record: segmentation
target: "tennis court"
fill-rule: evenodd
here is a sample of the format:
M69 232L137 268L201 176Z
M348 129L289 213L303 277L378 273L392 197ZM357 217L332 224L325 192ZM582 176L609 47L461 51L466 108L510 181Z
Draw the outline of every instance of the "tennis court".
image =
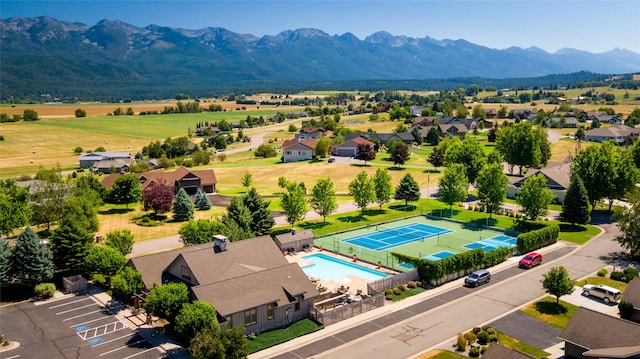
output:
M423 223L412 223L391 227L383 227L379 225L375 226L378 231L359 235L344 239L343 242L365 248L378 251L410 243L415 241L422 240L447 233L452 232L452 230L430 225Z
M507 247L512 248L516 246L516 232L511 236L507 235L512 233L460 222L420 215L396 221L379 224L365 225L361 228L320 237L314 239L315 246L350 257L356 256L360 260L375 264L380 263L386 267L404 271L411 268L405 263L398 262L391 253L397 253L436 261L478 248L488 251L500 247Z

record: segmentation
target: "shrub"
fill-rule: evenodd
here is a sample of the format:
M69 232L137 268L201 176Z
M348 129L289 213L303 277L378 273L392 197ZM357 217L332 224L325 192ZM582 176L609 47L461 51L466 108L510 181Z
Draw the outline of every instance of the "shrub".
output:
M93 284L97 285L102 286L106 284L106 279L104 275L99 273L94 273L91 278L93 283Z
M466 348L467 342L463 334L462 333L458 333L457 338L457 350L460 351L466 351Z
M490 340L490 334L486 331L482 330L484 331L480 331L477 335L477 337L479 344L484 345L488 344Z
M385 295L391 295L393 294L393 290L391 289L386 289L385 291Z
M477 347L471 347L469 351L469 357L472 357L476 358L480 356L480 349Z
M397 286L403 293L406 289L405 285L401 284Z
M627 280L625 281L628 282L629 282L634 278L639 276L639 272L633 267L628 267L623 270L623 272Z
M626 282L627 280L627 279L624 273L619 271L613 271L610 275L610 279L618 281Z
M497 334L497 330L495 328L491 327L485 327L484 330L488 332L490 334Z
M473 333L477 335L481 330L482 332L482 328L478 327L474 327L472 330Z
M402 290L399 288L397 287L393 289L393 293L396 295L400 295L402 294Z
M416 287L416 283L414 281L410 281L407 285L408 288L412 289Z
M490 346L486 345L482 345L484 346L481 346L480 350L481 354L484 354L488 348Z
M551 225L543 228L520 234L517 238L517 248L520 253L525 253L533 250L538 249L546 245L551 244L556 242L559 234L559 225Z
M386 300L391 300L389 301L393 300L393 295L391 294L387 294L385 297Z
M254 152L254 156L257 157L267 158L276 157L277 153L275 149L271 146L266 144L261 144Z
M497 334L490 334L490 342L498 342L498 338Z
M622 319L625 319L630 320L633 314L634 308L633 304L631 302L624 300L622 300L618 305L619 312Z
M607 269L603 268L604 269L600 269L597 273L598 276L601 277L605 277L608 272Z
M54 284L52 283L41 283L37 285L36 285L34 289L34 292L36 296L44 298L48 298L52 297L55 293L56 288Z
M476 341L476 334L474 332L470 331L470 332L465 333L464 338L470 343L472 343Z

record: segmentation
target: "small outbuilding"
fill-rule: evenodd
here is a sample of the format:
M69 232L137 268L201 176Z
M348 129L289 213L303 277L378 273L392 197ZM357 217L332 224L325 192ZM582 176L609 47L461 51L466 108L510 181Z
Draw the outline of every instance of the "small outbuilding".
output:
M298 252L306 249L310 249L313 245L314 236L311 230L305 230L299 231L295 229L291 229L291 231L287 233L276 235L275 239L276 243L281 250L281 251L294 252Z

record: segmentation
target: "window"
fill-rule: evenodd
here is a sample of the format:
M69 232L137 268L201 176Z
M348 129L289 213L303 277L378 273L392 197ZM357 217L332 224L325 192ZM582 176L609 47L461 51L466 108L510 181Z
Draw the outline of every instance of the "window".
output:
M182 278L187 280L191 282L191 278L192 274L190 269L186 266L182 266L181 268L181 272Z
M245 322L245 326L248 326L253 325L257 323L257 310L258 309L255 308L247 310L244 312Z
M275 311L276 305L272 303L267 306L267 319L273 319L275 315Z

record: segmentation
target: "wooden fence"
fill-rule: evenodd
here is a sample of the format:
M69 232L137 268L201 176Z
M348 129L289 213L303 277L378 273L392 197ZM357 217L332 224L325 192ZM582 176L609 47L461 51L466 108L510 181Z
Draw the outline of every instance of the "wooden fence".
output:
M385 299L383 291L382 293L377 294L358 301L353 301L336 306L330 309L321 310L316 307L311 311L311 315L315 320L324 325L327 326L369 311L384 306Z

